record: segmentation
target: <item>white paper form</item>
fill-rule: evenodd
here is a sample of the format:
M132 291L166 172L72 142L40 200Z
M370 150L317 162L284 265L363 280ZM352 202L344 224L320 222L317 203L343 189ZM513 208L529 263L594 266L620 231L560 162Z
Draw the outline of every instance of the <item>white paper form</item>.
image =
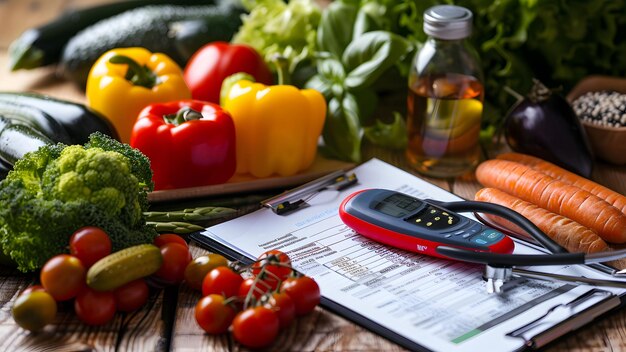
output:
M447 351L473 351L488 346L490 351L519 349L524 343L521 339L504 336L509 332L543 315L555 305L572 301L591 288L583 286L577 287L558 283L529 280L507 283L504 295L487 294L482 275L483 266L433 258L388 247L360 236L343 224L338 215L338 206L343 199L353 192L369 188L383 188L396 190L419 198L453 202L461 198L381 161L374 159L354 169L360 184L343 191L324 191L308 201L309 206L285 216L276 215L268 208L210 228L202 234L253 259L268 249L279 249L287 253L297 269L315 278L319 285L323 296L429 349ZM583 267L565 267L550 267L551 272L595 275L593 271ZM517 244L515 253L538 253L533 249ZM575 308L580 311L596 302L590 301Z

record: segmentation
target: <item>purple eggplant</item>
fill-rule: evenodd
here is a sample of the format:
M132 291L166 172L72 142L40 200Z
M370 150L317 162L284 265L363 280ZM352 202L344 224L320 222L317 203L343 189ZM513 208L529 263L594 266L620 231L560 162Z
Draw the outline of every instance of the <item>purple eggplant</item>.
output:
M505 121L504 128L507 144L516 152L532 155L553 163L587 178L591 176L593 161L593 157L588 139L582 126L574 111L565 99L547 88L536 79L535 84L526 98L519 101L508 114Z

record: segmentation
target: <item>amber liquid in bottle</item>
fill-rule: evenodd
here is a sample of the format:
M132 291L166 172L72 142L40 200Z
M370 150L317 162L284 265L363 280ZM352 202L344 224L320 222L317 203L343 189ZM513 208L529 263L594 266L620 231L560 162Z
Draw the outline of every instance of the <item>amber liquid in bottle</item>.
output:
M473 169L478 163L480 154L479 141L480 124L483 108L483 86L475 77L458 74L446 74L442 75L420 77L411 82L409 87L407 124L409 141L406 153L409 163L419 172L426 175L436 177L454 177L465 173Z

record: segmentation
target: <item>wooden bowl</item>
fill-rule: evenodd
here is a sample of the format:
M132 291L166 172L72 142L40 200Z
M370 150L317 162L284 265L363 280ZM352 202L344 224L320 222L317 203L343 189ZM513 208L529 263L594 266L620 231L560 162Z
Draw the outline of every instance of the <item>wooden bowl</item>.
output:
M584 127L595 156L613 164L620 165L626 164L626 127L606 127L593 124L585 121L580 121ZM606 76L589 76L580 81L567 96L567 100L571 103L580 96L588 92L599 91L615 91L626 95L626 79Z

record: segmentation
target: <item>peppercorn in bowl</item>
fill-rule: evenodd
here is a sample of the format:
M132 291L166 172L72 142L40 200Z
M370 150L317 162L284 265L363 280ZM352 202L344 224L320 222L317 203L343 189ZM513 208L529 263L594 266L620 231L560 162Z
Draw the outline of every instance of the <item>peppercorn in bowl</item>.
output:
M621 78L602 76L589 76L578 83L567 96L567 98L584 127L595 155L598 158L614 164L621 165L626 164L626 78Z

